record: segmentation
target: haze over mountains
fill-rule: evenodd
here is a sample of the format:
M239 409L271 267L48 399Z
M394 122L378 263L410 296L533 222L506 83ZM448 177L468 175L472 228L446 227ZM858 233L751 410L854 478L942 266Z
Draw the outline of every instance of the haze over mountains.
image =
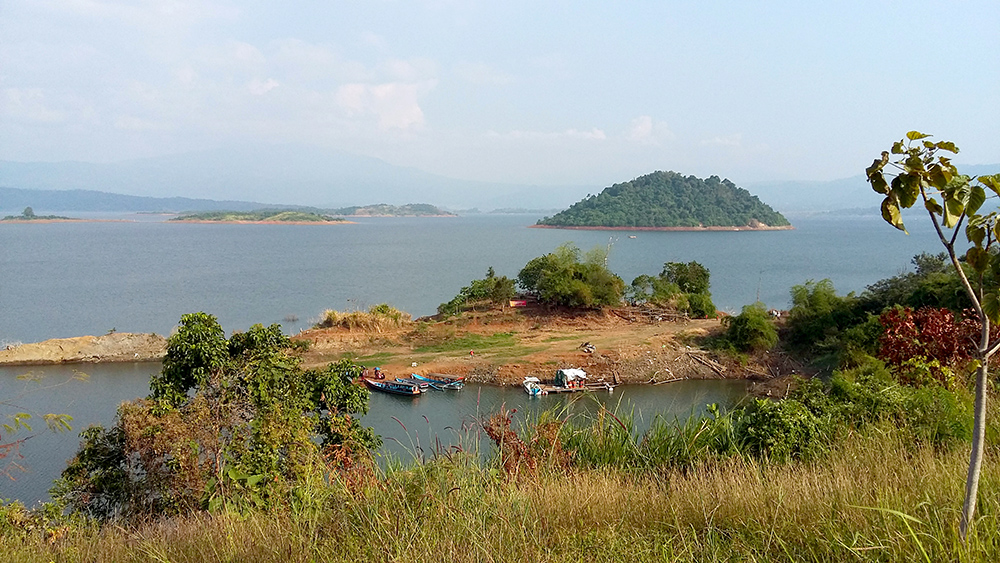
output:
M0 210L16 210L27 205L46 210L111 211L159 211L174 210L249 209L262 205L307 206L331 208L378 203L398 204L427 203L450 209L478 208L486 211L499 208L561 209L607 186L534 186L470 181L435 175L412 168L397 167L379 159L302 146L282 145L239 147L109 163L61 162L20 162L0 161L0 188L14 188L0 191ZM738 178L729 178L781 212L813 212L878 206L878 201L861 175L828 182L759 182L742 185ZM1000 166L958 166L964 174L1000 173ZM68 193L27 193L23 190L88 190L104 194L75 191ZM108 194L122 194L133 198L114 198Z

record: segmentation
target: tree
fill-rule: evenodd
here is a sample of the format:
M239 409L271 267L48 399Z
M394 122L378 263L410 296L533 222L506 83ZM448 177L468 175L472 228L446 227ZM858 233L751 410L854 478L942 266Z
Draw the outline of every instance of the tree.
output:
M687 263L669 262L665 264L660 276L671 282L677 284L681 291L687 293L703 294L708 293L710 282L710 273L708 269L696 261Z
M898 229L906 232L900 211L921 201L970 302L980 329L978 343L973 357L976 368L973 436L960 529L962 540L966 539L975 511L985 442L986 410L989 359L1000 349L1000 338L991 335L990 323L1000 323L1000 286L988 273L1000 272L998 211L979 213L990 191L990 196L1000 196L1000 174L972 178L961 174L944 153L958 154L959 148L951 141L931 142L926 134L911 130L903 140L893 143L891 151L883 152L866 171L868 181L876 192L885 196L881 208L884 220ZM963 259L970 269L967 273L956 250L956 243L965 223L964 237L971 245ZM885 168L889 165L898 172L887 182Z
M170 337L161 373L151 379L151 396L121 405L113 428L93 427L83 432L81 446L53 490L52 496L70 508L100 519L141 517L182 513L206 508L213 511L223 505L263 508L304 502L309 483L320 482L325 472L335 467L323 464L323 458L343 465L365 457L380 441L370 429L361 427L357 417L367 412L368 390L353 383L362 368L346 360L315 370L300 370L297 359L287 354L291 344L278 325L256 325L227 339L215 318L202 312L183 316L178 331Z
M623 280L608 269L606 265L607 253L605 249L595 249L587 253L583 262L580 261L580 250L573 244L567 243L558 247L551 253L535 258L528 262L518 275L518 283L523 290L536 296L542 303L572 307L616 306L621 303L625 285Z
M36 216L32 208L29 206L30 207L26 207L22 213L22 216L26 218L32 218L36 217Z

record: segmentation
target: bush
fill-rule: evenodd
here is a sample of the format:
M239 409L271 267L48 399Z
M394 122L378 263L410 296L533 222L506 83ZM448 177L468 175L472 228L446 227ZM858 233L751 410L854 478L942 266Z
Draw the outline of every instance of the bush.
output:
M723 341L733 348L741 352L754 352L768 350L774 347L778 340L778 335L773 323L763 304L759 302L751 305L744 306L740 315L733 317L723 317L722 322L726 330Z
M297 359L288 355L290 342L277 325L253 327L226 340L215 318L203 313L182 316L180 329L170 337L162 371L150 380L151 396L121 405L112 428L93 427L83 432L81 447L52 491L52 497L70 509L98 519L134 520L230 506L239 510L303 504L304 489L323 481L325 473L342 465L327 465L323 459L341 464L364 460L380 442L371 430L361 427L357 419L367 412L368 390L352 383L362 369L346 360L319 370L300 370Z

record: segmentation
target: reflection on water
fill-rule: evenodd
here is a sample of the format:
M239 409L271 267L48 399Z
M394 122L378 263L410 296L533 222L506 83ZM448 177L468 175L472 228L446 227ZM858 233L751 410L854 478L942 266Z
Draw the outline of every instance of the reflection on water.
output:
M515 428L548 409L564 417L594 413L603 405L620 414L632 416L637 432L645 431L658 415L669 421L703 413L707 403L726 405L745 397L746 387L744 381L704 381L683 381L657 386L623 386L610 393L604 391L582 394L569 394L530 398L521 389L468 385L462 391L433 391L415 398L373 393L370 400L370 411L362 420L362 424L373 427L386 443L380 454L406 462L414 458L429 457L434 451L455 445L489 451L489 445L478 433L477 420L503 408L514 411ZM149 376L159 370L159 363L0 368L0 415L29 411L36 417L49 412L70 414L74 418L71 432L56 434L44 431L42 424L33 424L34 432L19 432L16 437L32 436L20 449L23 459L15 460L26 470L8 467L15 480L0 479L0 498L19 499L29 505L47 498L47 491L78 447L78 432L92 424L110 424L120 402L147 395ZM30 372L35 378L31 382L17 378ZM88 376L80 381L78 373Z

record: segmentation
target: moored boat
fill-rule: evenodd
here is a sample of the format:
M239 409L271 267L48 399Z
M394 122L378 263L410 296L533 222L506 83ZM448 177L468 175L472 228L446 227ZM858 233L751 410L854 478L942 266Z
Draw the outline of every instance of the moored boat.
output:
M415 373L411 375L411 379L415 379L429 384L436 389L450 389L455 390L462 389L464 385L464 376L454 377L437 375L435 374L425 376Z
M409 378L403 377L396 377L394 381L416 385L422 392L432 386L430 382L429 382L410 377Z
M371 389L385 393L409 396L421 395L421 389L415 384L400 382L392 380L374 380L367 378L362 378L363 382Z
M526 377L522 383L523 388L528 395L534 397L549 394L545 389L541 387L540 380L536 377Z

